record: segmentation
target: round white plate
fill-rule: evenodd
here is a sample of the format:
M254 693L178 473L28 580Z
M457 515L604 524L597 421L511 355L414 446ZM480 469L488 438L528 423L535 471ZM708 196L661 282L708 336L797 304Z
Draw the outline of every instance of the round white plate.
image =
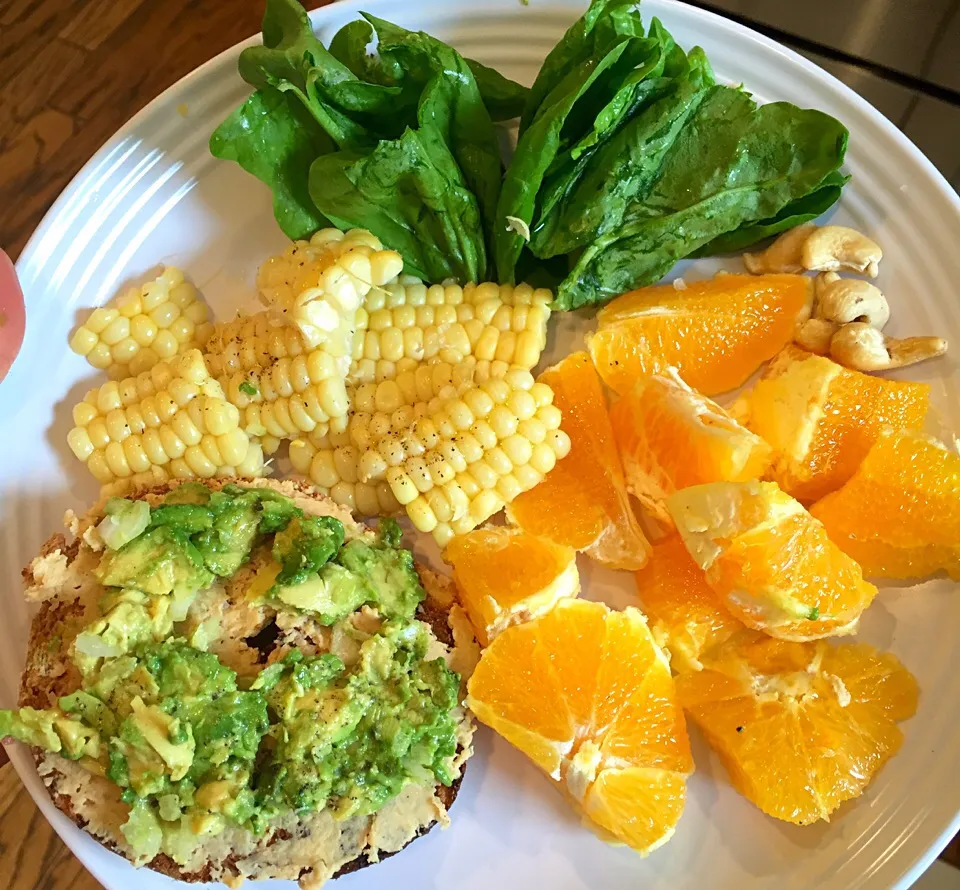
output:
M603 844L582 828L545 779L507 744L482 731L448 831L435 830L398 857L338 881L337 888L450 888L465 890L543 886L556 890L639 887L680 889L908 887L960 825L960 711L960 659L953 640L960 621L960 598L954 584L938 579L909 589L885 587L863 621L862 638L896 653L917 676L922 692L918 715L904 726L906 744L859 801L842 807L831 823L799 829L767 818L730 788L717 760L694 733L697 774L691 779L686 812L672 841L647 859ZM89 366L65 345L81 311L108 300L125 283L141 280L162 262L184 267L217 311L254 299L253 280L259 261L283 248L284 240L272 218L269 192L234 164L216 161L206 152L210 131L249 91L235 71L239 45L201 67L145 108L90 161L49 212L17 264L29 308L24 349L0 389L0 530L4 620L0 626L0 703L12 706L28 633L29 614L19 595L19 569L59 525L66 507L80 508L95 497L95 486L64 445L72 406L93 383ZM898 130L848 88L790 50L720 17L668 0L644 0L644 16L658 15L682 46L703 45L721 79L745 84L763 100L786 100L832 113L852 131L846 168L854 174L834 219L870 233L886 251L880 283L891 299L894 334L941 333L959 347L960 201L936 170ZM366 0L336 4L314 13L314 22L326 40L361 7L407 27L422 28L515 79L531 83L545 54L584 7L584 0L483 0ZM14 750L13 761L31 793L69 846L108 890L170 888L169 879L132 868L71 825L50 803L24 751ZM916 376L932 383L937 413L947 428L960 430L956 360L949 358L917 368ZM632 577L584 566L586 595L622 605L632 600ZM581 322L555 319L549 360L576 348ZM717 266L703 261L682 270L688 278L711 274Z

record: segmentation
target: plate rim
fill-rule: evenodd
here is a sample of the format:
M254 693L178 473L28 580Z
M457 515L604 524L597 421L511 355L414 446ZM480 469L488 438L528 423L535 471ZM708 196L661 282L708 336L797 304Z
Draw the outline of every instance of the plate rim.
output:
M960 195L943 174L909 137L878 109L834 75L792 48L744 24L727 18L718 12L676 0L647 0L646 8L660 6L671 10L671 15L702 21L712 31L729 34L775 52L793 65L798 65L876 125L909 159L926 176L960 221ZM166 88L130 117L88 159L60 192L27 240L15 263L16 272L22 276L34 262L39 247L65 207L115 148L161 107L170 104L215 70L238 57L244 48L259 44L260 34L254 34L216 54ZM54 806L28 752L18 749L9 752L11 762L28 792L63 842L93 876L106 886L106 874L102 872L97 861L105 848L88 836ZM894 888L906 890L926 871L954 836L960 832L960 806L959 802L954 816L941 832L910 865L905 862ZM379 5L380 0L339 0L309 11L310 20L315 30L329 18L356 15L365 7ZM587 0L548 0L541 6L567 10L575 16L585 8ZM23 349L8 370L8 380L13 378L24 355ZM25 305L29 316L31 292L24 288ZM470 0L451 0L449 8L468 4ZM88 840L95 846L84 849Z

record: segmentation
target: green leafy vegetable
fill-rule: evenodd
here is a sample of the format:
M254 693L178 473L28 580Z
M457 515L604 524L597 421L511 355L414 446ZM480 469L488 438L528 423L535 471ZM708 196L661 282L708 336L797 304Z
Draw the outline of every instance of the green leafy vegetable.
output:
M630 289L657 281L677 262L724 233L733 232L745 224L774 217L785 206L816 189L836 165L846 147L846 131L837 121L817 111L803 111L783 102L758 107L745 92L713 86L678 137L652 189L641 199L637 198L626 208L620 227L595 239L581 254L573 270L558 289L557 303L565 309L606 301Z
M683 52L656 18L645 32L636 3L619 0L593 0L585 16L571 27L546 60L528 97L516 153L506 175L498 207L494 246L500 280L515 281L518 267L528 272L532 260L567 261L566 276L557 287L556 307L566 309L603 303L629 289L654 283L681 258L738 249L820 215L838 199L846 178L839 170L847 146L847 130L832 117L781 102L759 107L744 90L717 84L701 48Z
M217 129L211 139L211 151L217 157L234 160L273 189L275 215L284 232L294 238L304 237L323 225L366 228L403 255L408 271L430 280L480 280L488 274L502 170L494 121L518 115L528 92L487 67L464 59L447 44L420 32L412 32L371 16L344 26L326 49L311 29L308 15L295 0L267 0L262 45L244 50L239 61L240 75L258 90ZM375 33L377 53L367 52Z

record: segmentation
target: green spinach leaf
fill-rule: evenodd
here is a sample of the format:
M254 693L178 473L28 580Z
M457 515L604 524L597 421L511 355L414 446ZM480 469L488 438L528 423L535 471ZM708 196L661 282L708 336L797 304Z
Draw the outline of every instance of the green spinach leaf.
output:
M255 92L224 121L217 127L210 139L210 153L219 159L235 161L245 170L266 184L272 190L274 216L285 235L294 240L308 237L318 229L330 224L310 198L308 187L309 166L318 156L332 151L334 146L327 134L294 96L268 86Z
M720 236L693 253L692 257L713 256L719 254L741 252L752 245L817 218L838 201L843 187L851 177L834 169L813 192L787 204L778 214L770 219L749 223L733 231Z
M848 132L835 119L816 111L804 111L786 102L757 106L745 91L714 85L680 133L650 193L631 202L620 226L588 245L558 291L556 303L563 310L604 302L625 291L657 281L677 262L722 235L759 220L772 219L791 203L813 192L843 160Z

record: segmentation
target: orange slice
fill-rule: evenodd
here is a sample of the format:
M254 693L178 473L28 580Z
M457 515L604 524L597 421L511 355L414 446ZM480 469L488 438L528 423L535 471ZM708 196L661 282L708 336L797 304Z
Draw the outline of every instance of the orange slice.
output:
M475 715L530 757L551 778L591 825L645 855L666 842L673 835L684 806L686 777L694 770L683 715L675 701L674 684L666 657L656 645L641 613L633 608L617 613L598 603L567 598L543 617L504 630L484 652L468 684L468 704Z
M675 536L653 544L651 558L647 565L634 574L641 608L646 615L655 639L670 652L672 669L678 672L702 669L701 657L740 632L749 633L741 621L734 617L707 583L704 572L692 559L680 537Z
M706 580L732 614L748 626L782 639L809 640L854 632L860 616L876 594L876 588L864 580L859 566L830 540L822 524L773 482L751 482L743 483L714 483L681 490L668 499L668 507L693 561L706 571Z
M557 365L544 371L539 379L554 391L554 404L562 411L561 429L570 436L570 453L561 460L539 485L520 495L509 505L507 513L510 520L528 532L586 553L594 559L614 568L635 570L646 562L649 545L632 510L600 380L586 352L578 352L569 356Z
M733 415L773 446L776 456L771 475L786 492L808 504L847 482L884 428L921 429L928 408L930 387L925 384L884 379L845 368L830 360L790 346L778 356L752 391L736 402Z
M723 760L734 786L766 814L799 825L827 819L842 802L859 796L883 764L899 749L903 735L896 724L915 714L918 696L916 681L893 655L882 653L865 644L830 645L824 642L795 643L756 635L723 645L702 671L682 674L677 679L678 699Z
M669 525L671 521L665 506L665 498L677 490L694 485L718 481L745 481L763 476L771 462L771 448L761 438L741 426L717 404L688 387L671 367L662 376L640 377L632 391L615 402L609 414L623 463L628 489L658 521Z
M921 578L944 569L953 579L960 580L960 457L935 440L916 432L882 433L856 473L840 490L825 497L811 508L811 513L822 522L833 541L861 564L864 573L870 576L894 578Z
M635 290L611 302L598 313L598 330L588 338L588 348L605 383L621 395L630 391L639 375L661 374L669 367L675 367L690 386L709 396L741 386L756 369L791 340L797 316L812 302L812 280L798 275L727 275L689 284L682 291L669 284Z
M484 646L507 627L545 614L562 598L575 596L580 592L575 550L514 528L490 527L454 537L444 550L443 558L451 566L461 602L476 632L478 641Z

